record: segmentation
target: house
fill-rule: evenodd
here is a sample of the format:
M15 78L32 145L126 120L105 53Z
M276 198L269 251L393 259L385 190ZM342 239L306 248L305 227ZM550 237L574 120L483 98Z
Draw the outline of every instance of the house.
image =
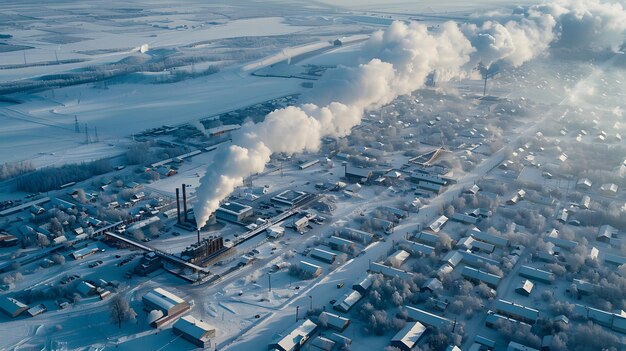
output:
M398 250L392 254L388 259L391 264L395 267L399 267L406 262L406 261L410 256L410 255L407 251L403 250Z
M539 311L535 309L511 302L501 299L496 301L494 307L497 312L503 315L531 324L535 323L539 317Z
M493 259L483 256L471 252L463 251L459 251L463 257L462 262L466 264L471 266L480 268L484 267L488 264L497 266L501 263Z
M559 238L559 232L557 229L553 229L549 232L548 236L546 236L544 240L547 242L553 243L555 245L559 247L567 250L571 250L577 247L578 243L574 241L565 239Z
M300 261L299 263L299 267L302 271L307 273L308 274L313 278L319 276L322 272L322 271L321 267L312 263L305 261Z
M443 286L441 281L437 278L430 278L421 286L421 290L427 290L433 292L438 292L443 290Z
M91 295L95 293L96 289L94 285L90 283L85 281L81 281L76 287L76 289L81 296L86 297Z
M176 295L162 288L155 288L142 297L142 301L144 305L144 309L149 312L153 310L157 310L163 313L162 317L154 321L151 325L158 328L172 322L177 318L191 309L189 303Z
M370 266L370 271L374 273L379 273L391 278L396 277L407 280L413 279L413 273L403 270L392 267L387 266L380 263L372 263Z
M339 332L343 332L348 326L350 322L349 318L342 317L338 315L324 311L320 315L319 320L325 320L326 325L330 328L335 330Z
M439 329L443 329L454 324L451 320L411 306L405 305L404 307L407 313L409 320L417 321L424 325L429 325Z
M508 239L481 231L475 227L473 230L469 231L468 235L469 234L476 239L495 246L498 247L508 247L509 243Z
M268 350L291 351L299 350L306 341L314 335L317 328L317 325L308 319L306 319L298 322L289 329L277 337L273 342L268 345Z
M556 279L553 273L542 270L528 266L524 265L520 266L519 275L525 278L536 280L545 283L550 284Z
M322 336L318 336L312 340L311 343L312 349L316 350L318 349L324 351L331 351L335 348L336 342Z
M328 240L327 243L329 247L335 250L346 252L350 249L354 248L357 244L353 241L335 236L331 236Z
M474 225L478 223L478 219L477 217L462 213L458 212L456 212L450 217L450 221L451 220L465 224L472 225Z
M32 317L34 317L47 311L47 307L43 304L39 304L39 305L33 307L27 310L27 314L31 316Z
M345 227L341 232L341 235L349 239L349 240L353 240L358 241L364 244L368 244L372 242L374 239L374 234L364 231L349 227Z
M617 235L619 231L615 228L609 225L603 225L599 227L597 236L597 240L602 242L609 243L610 243L611 239L612 238Z
M295 219L292 223L292 227L296 232L303 233L306 229L306 228L309 224L309 219L305 216L299 217L301 218Z
M372 178L373 174L372 170L364 168L359 168L347 165L344 167L345 177L350 183L367 183Z
M515 292L521 295L525 296L529 296L533 290L534 284L533 282L527 279L522 281L521 281L520 285L515 289Z
M19 242L19 241L17 237L12 235L5 232L0 232L0 247L5 247L16 246Z
M440 231L446 223L447 223L448 219L445 215L442 215L434 221L429 225L429 227L432 231L436 233Z
M491 253L495 250L495 246L491 244L479 240L475 240L472 244L472 251L479 251L487 253Z
M422 231L415 234L412 239L419 242L426 244L433 247L438 245L440 241L439 235L433 232L426 231Z
M465 192L467 194L476 195L480 190L479 186L475 184L472 185L472 186L468 188Z
M527 323L522 322L515 319L511 318L495 313L491 312L487 316L485 320L485 325L490 328L495 328L497 327L499 322L501 323L503 322L509 324L510 324L515 327L516 326L526 326L530 327L531 326Z
M179 319L173 326L173 331L175 335L178 335L199 347L205 348L210 346L210 339L215 337L216 333L216 328L206 323L191 316L187 315Z
M507 347L506 351L538 351L540 350L527 346L523 345L519 343L512 341L510 341Z
M342 296L341 299L337 300L333 306L334 310L344 313L348 313L348 312L363 296L357 291L353 290L353 291L347 293Z
M582 209L589 209L591 203L591 199L590 196L586 195L583 195L580 203L579 206Z
M460 252L456 251L449 251L442 259L441 261L445 262L449 265L454 268L455 267L462 261L463 256Z
M412 323L408 323L391 339L390 346L395 347L403 351L408 351L412 350L419 340L424 334L426 330L426 328L422 323L418 322L414 322Z
M618 191L618 185L613 183L608 183L606 184L602 184L599 190L603 195L610 196L616 196Z
M320 260L326 263L331 264L335 261L337 255L335 253L320 249L316 248L315 247L312 251L311 249L310 257Z
M349 338L340 334L336 333L333 333L328 336L328 337L330 340L335 341L337 345L342 346L347 345L349 346L352 342L353 341Z
M75 251L70 255L76 260L82 259L90 255L94 254L100 250L96 244L92 244L82 249Z
M382 206L378 208L382 211L389 213L393 215L398 219L402 219L407 218L409 214L406 210L399 209L395 207L387 206Z
M45 213L46 211L43 207L36 205L32 205L29 210L34 215L39 215Z
M497 288L502 278L498 276L479 269L474 268L466 266L464 266L462 270L461 275L465 278L476 283L480 283L481 282L493 288Z
M271 239L277 239L283 236L285 232L285 228L279 225L275 225L266 229L267 233L267 237Z
M566 223L568 219L569 215L569 213L567 209L564 208L560 210L555 219L561 223Z
M577 182L575 188L578 190L590 190L593 184L591 180L587 178L579 178Z
M24 304L16 299L8 297L0 297L0 308L4 313L13 318L18 316L29 309L28 305Z
M401 243L401 246L407 250L413 255L430 255L436 249L432 246L431 246L419 243L412 241L405 241Z
M373 282L374 277L372 274L368 274L366 277L357 282L352 285L352 289L356 291L357 291L363 295L365 295L371 286Z
M605 262L619 266L625 264L626 264L626 257L614 254L604 253L604 258Z

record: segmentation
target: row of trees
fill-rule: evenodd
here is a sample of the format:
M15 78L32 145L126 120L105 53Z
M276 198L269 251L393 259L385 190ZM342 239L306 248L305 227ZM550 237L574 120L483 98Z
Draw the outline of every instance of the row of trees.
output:
M15 177L16 176L33 171L35 168L31 161L23 161L22 162L8 163L3 163L0 167L0 181Z
M109 172L113 169L109 159L103 159L92 162L77 164L69 164L58 167L51 167L38 170L25 175L17 180L16 185L18 190L28 192L44 192L57 189L62 185L72 182L77 182L85 180L97 175L103 174Z

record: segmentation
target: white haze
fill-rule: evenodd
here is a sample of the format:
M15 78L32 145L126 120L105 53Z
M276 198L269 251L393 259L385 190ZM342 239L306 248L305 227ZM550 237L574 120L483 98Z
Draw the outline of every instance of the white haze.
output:
M435 31L428 31L426 26L418 23L395 22L385 30L374 33L361 52L362 64L355 67L340 67L327 73L325 77L305 99L308 103L276 110L267 115L263 122L246 124L232 135L232 145L218 149L214 163L210 165L196 193L198 201L194 207L199 228L205 225L210 216L246 177L264 170L273 153L293 154L308 151L317 152L323 137L342 137L348 135L353 127L359 124L365 111L375 109L391 102L400 95L408 94L422 87L430 73L434 73L439 81L468 76L479 62L488 66L496 62L518 66L540 55L545 55L550 47L579 48L598 50L615 49L622 45L626 22L626 12L621 4L590 0L586 1L556 1L552 3L518 8L509 14L493 13L472 17L472 23L460 25L449 21Z

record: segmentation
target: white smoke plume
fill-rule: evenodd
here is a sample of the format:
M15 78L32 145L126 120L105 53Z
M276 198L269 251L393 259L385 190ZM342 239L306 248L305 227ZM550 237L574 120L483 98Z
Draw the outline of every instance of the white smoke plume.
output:
M232 134L232 144L218 150L196 193L198 201L194 207L198 228L202 227L224 199L243 183L244 178L264 170L273 153L296 153L318 150L323 137L346 137L354 126L359 125L364 112L388 104L401 95L409 94L423 86L429 74L434 73L440 82L469 75L479 62L488 66L498 61L517 66L547 52L551 46L562 46L574 48L615 49L624 33L626 13L621 5L593 0L579 1L573 0L516 9L512 14L492 14L472 18L473 23L460 25L449 21L433 32L422 24L395 22L384 31L376 32L364 46L361 56L363 63L355 67L340 67L329 72L304 99L309 102L297 107L293 106L273 111L260 123L248 123Z

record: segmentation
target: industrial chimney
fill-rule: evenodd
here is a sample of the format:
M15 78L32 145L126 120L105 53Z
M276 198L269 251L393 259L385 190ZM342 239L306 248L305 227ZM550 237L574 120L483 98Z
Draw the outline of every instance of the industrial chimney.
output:
M177 215L177 223L180 224L181 222L180 203L180 191L178 187L176 189L176 197Z
M182 183L183 206L184 214L184 220L186 224L188 222L187 205L186 189L186 185Z

